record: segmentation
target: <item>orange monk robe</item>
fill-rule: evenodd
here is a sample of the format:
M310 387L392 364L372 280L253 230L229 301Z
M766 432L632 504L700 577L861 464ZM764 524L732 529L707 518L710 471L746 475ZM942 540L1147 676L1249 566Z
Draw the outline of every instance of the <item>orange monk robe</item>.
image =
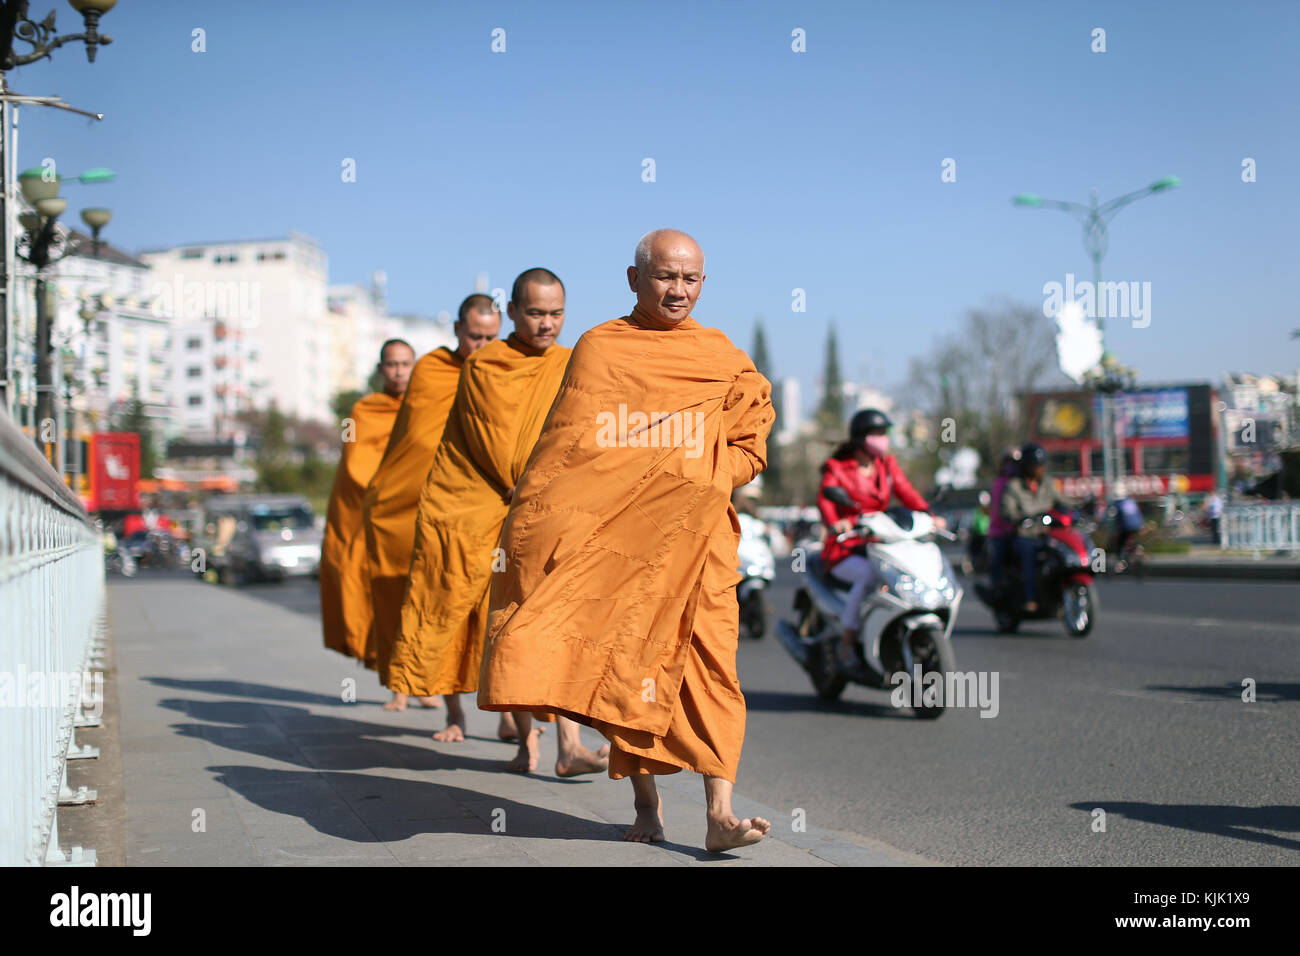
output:
M351 427L345 429L342 451L331 493L321 551L319 579L322 622L326 647L352 657L364 659L371 621L369 577L369 564L362 525L362 501L366 487L378 467L402 400L384 393L373 393L358 400L350 410Z
M448 423L422 492L407 594L386 687L412 696L471 692L477 689L491 578L501 569L500 556L494 553L509 506L508 494L519 480L561 383L571 350L557 345L538 353L512 334L507 340L487 344L466 361Z
M455 393L463 360L452 350L442 347L425 354L415 365L382 462L366 490L363 505L365 543L370 565L373 620L366 662L379 670L380 683L386 683L388 665L398 628L414 540L416 510L423 485L442 434Z
M633 315L604 323L581 336L549 419L519 486L501 536L505 571L494 576L478 703L486 711L544 711L594 726L611 741L610 776L695 770L734 781L744 735L745 707L736 672L739 523L729 501L733 489L752 480L766 466L766 438L774 418L769 384L724 334L689 319L672 328L634 309Z

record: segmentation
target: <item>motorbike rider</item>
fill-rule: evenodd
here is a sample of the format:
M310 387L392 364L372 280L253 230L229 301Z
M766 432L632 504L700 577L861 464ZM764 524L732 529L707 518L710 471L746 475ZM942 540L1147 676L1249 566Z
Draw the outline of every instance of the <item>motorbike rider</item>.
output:
M1068 506L1058 496L1054 487L1046 478L1047 453L1042 446L1034 442L1028 442L1020 450L1019 474L1010 478L1002 492L999 504L999 515L1013 531L1008 541L1020 564L1024 599L1023 610L1027 613L1037 612L1035 559L1038 537L1020 535L1019 523L1026 518L1044 514L1054 509L1068 510Z
M1020 449L1016 448L1005 453L1000 464L999 472L990 489L990 517L987 542L988 554L988 564L991 588L995 593L1000 586L1006 555L1006 546L1008 538L1014 533L1015 528L1001 516L1000 505L1002 495L1006 485L1019 471Z
M864 409L856 413L851 420L848 440L840 444L823 466L818 501L819 510L828 529L821 554L822 566L837 579L851 585L841 618L842 634L837 650L837 664L850 672L858 667L856 643L861 603L876 581L875 571L865 555L865 541L853 538L837 541L837 535L854 529L858 516L886 510L894 496L910 510L930 512L930 506L908 481L895 457L889 454L889 430L893 423L879 409ZM825 497L825 488L840 487L852 498L852 505L839 505ZM945 519L934 517L936 528L946 527Z

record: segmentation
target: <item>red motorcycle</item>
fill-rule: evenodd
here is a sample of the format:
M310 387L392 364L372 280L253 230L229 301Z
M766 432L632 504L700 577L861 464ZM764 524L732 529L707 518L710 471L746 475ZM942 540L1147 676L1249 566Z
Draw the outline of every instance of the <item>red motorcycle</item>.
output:
M1025 519L1020 525L1020 534L1041 531L1036 543L1034 564L1036 573L1037 611L1029 615L1023 610L1022 569L1011 548L1004 549L1004 566L1000 586L995 592L985 584L976 585L976 592L993 613L999 631L1005 633L1015 632L1022 620L1062 618L1066 632L1073 637L1081 638L1089 634L1095 621L1098 605L1091 565L1094 548L1088 535L1074 526L1073 518L1065 512L1054 510L1046 514Z

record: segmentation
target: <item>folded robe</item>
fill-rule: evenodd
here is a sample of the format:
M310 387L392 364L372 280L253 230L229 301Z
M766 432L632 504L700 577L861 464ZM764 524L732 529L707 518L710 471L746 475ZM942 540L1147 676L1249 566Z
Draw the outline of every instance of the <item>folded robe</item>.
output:
M398 628L413 546L416 510L425 479L442 434L455 393L463 359L444 346L425 354L414 367L381 464L366 490L363 505L365 544L370 565L373 620L367 650L367 666L377 667L381 684L387 682L387 669Z
M748 482L766 466L766 437L774 419L769 384L724 334L688 319L673 328L635 309L632 315L602 324L580 337L549 419L518 487L501 538L506 570L494 576L478 703L485 710L541 711L568 716L597 728L612 742L610 774L670 773L682 768L734 780L743 738L745 710L735 670L739 525L729 501L733 488Z
M402 400L384 393L373 393L358 400L350 411L351 427L345 430L341 456L332 488L321 552L319 583L322 622L325 646L348 656L364 659L371 621L369 577L369 564L362 525L362 501L366 487L378 467Z
M407 595L402 608L400 631L394 649L387 686L397 692L420 695L473 692L476 688L485 629L490 580L500 568L500 555L493 555L509 505L508 495L519 480L561 382L571 349L555 345L539 353L512 334L507 340L490 343L467 359L443 439L434 458L420 499Z

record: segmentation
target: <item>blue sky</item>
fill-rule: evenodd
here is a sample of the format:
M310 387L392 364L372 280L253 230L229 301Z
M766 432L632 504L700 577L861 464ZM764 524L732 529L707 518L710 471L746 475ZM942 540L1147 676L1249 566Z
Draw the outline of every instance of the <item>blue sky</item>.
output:
M957 327L964 310L1003 296L1041 305L1043 283L1090 274L1078 224L1060 212L1013 208L1009 198L1019 191L1084 202L1092 186L1106 199L1174 174L1183 186L1126 208L1113 222L1104 278L1152 283L1150 327L1108 322L1109 345L1147 380L1217 380L1226 369L1292 373L1300 363L1299 312L1300 4L1291 2L953 3L345 3L338 0L209 3L124 0L100 25L115 39L90 66L79 46L8 74L12 88L106 113L100 124L54 110L22 108L19 153L24 168L52 155L66 174L101 165L118 171L115 184L65 187L71 212L93 202L116 210L105 237L127 250L302 231L322 241L334 282L357 282L384 268L396 311L453 310L480 271L505 288L521 269L543 264L562 276L569 290L566 341L631 307L623 273L641 233L664 225L691 231L706 248L708 280L696 316L749 348L755 317L763 317L777 377L798 376L813 391L829 320L836 321L845 375L887 387L900 385L909 358ZM64 33L80 27L68 5L55 4ZM1092 28L1106 29L1107 53L1090 52ZM791 289L806 289L807 313L791 312ZM1241 182L1242 158L1256 159L1257 182ZM806 30L807 53L791 52L792 29ZM956 183L940 182L942 160L956 159ZM341 182L343 159L356 159L357 182ZM491 53L492 31L506 30L506 53ZM206 30L206 53L191 52L193 29ZM656 182L641 181L643 158L655 159ZM41 19L56 0L35 0L31 14Z

